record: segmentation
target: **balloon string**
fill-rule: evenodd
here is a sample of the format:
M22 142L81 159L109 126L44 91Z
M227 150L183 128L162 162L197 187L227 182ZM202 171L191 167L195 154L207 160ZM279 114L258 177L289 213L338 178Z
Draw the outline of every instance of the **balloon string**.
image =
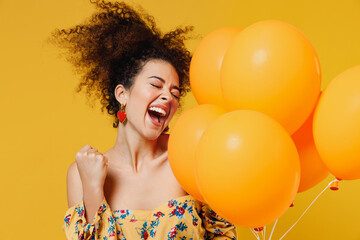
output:
M278 219L276 219L276 220L273 227L270 235L269 240L271 240L275 227L278 221Z
M266 226L264 226L264 228L263 233L264 231L263 235L263 239L266 240Z
M292 229L303 216L312 205L323 193L326 189L330 187L330 185L334 182L338 181L340 180L336 179L332 181L331 181L324 190L322 190L318 196L314 199L308 207L299 218L290 228L279 240L280 240Z
M260 236L259 232L256 232L256 235L258 238L260 240Z
M255 232L252 228L249 228L254 235L257 240L261 240L256 236Z

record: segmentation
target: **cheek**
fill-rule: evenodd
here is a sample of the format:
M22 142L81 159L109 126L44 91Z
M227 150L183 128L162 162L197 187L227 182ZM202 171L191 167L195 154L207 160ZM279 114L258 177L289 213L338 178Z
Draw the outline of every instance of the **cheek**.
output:
M173 101L171 105L172 113L173 116L176 112L178 108L179 104L179 102L177 101Z
M131 96L131 100L128 103L127 108L127 114L129 115L128 117L135 121L136 121L139 119L141 119L145 111L147 111L148 98L148 94L142 93L144 94L134 94Z
M134 97L135 101L136 101L136 105L139 107L141 107L141 106L146 108L149 103L152 99L154 94L153 95L152 91L147 91L143 90L145 91L138 91Z
M144 90L141 94L140 98L146 101L153 101L154 99L155 97L156 99L157 94L156 90L152 88L147 88L149 89Z

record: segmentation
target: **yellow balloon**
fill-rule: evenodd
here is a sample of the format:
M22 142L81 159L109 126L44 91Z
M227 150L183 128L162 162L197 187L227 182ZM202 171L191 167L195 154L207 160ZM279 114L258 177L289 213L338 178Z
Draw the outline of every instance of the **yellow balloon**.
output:
M314 115L314 126L313 130L315 143L323 162L334 176L341 179L351 180L360 178L360 64L345 71L333 79L325 89L320 99Z
M205 203L205 202L198 189L195 176L195 151L200 138L208 126L218 117L226 112L226 110L216 105L210 104L202 104L204 105L199 105L192 108L183 113L176 121L171 131L168 144L168 153L170 165L176 178L185 191L199 200Z
M193 55L190 66L190 82L193 94L199 104L216 104L220 106L225 107L220 87L220 71L224 55L235 37L241 30L241 28L233 27L226 27L215 30L203 38L197 47Z
M221 85L224 99L226 106L229 110L244 109L256 110L264 113L270 116L283 125L290 135L294 133L305 121L315 107L316 101L320 91L321 83L320 65L315 50L307 38L301 32L291 25L280 21L271 20L256 23L242 30L236 37L226 53L222 64L221 75Z
M201 137L196 154L195 172L201 193L205 200L220 216L237 225L254 228L267 225L277 219L287 210L294 199L298 189L300 177L300 166L299 159L295 145L285 129L277 121L262 113L249 110L237 110L223 115L214 120Z

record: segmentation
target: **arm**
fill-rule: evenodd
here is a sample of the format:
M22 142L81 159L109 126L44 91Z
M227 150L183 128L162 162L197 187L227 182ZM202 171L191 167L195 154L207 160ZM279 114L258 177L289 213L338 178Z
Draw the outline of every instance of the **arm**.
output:
M82 183L78 170L76 162L74 162L68 167L67 178L67 185L68 207L70 208L79 202L83 201L85 207L84 212L85 210L85 217L88 223L92 223L92 216L94 216L98 209L104 199L103 189L99 187L92 187Z
M98 204L96 200L104 196L96 192L90 192L90 188L83 191L83 186L77 168L76 161L70 165L67 174L67 184L68 204L69 208L65 213L63 229L65 232L67 239L101 239L105 236L109 239L117 239L115 234L116 230L115 222L110 208L104 197ZM86 196L91 199L85 203L85 198ZM94 197L95 201L90 198ZM83 198L83 193L84 191L84 201Z

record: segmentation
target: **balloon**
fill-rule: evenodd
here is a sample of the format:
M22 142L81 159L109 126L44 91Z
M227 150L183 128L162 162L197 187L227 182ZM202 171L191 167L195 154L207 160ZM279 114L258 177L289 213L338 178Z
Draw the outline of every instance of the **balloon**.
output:
M273 119L262 113L249 110L239 110L229 112L215 119L202 135L196 152L195 171L200 191L205 200L214 211L227 220L237 225L254 228L267 225L275 220L287 210L294 199L298 189L300 178L300 164L296 148L291 138L283 127Z
M209 126L214 119L223 114L226 113L226 110L216 105L210 104L205 104L203 105L199 105L190 109L185 112L178 118L173 127L168 142L168 153L170 165L176 178L185 191L199 200L205 202L198 189L195 176L195 153L198 142L205 129Z
M235 37L241 30L241 28L233 27L226 27L215 30L203 38L197 47L193 55L190 66L190 82L193 94L199 104L203 104L207 103L216 104L220 106L225 107L220 87L220 72L222 61L226 51Z
M299 186L298 193L303 192L313 187L319 183L326 178L329 174L328 170L322 161L318 152L315 146L313 135L313 117L314 113L313 111L304 124L291 136L297 148L300 160L301 170L300 184Z
M240 32L236 37L226 53L222 64L221 73L221 84L223 96L228 110L245 109L254 110L262 112L273 118L283 125L290 135L294 133L305 121L315 107L316 101L320 91L320 65L315 50L307 38L301 32L291 25L280 21L272 20L258 22L249 26Z
M360 65L351 68L345 71L333 79L325 89L320 99L314 115L314 123L313 132L316 147L324 163L332 174L338 178L347 180L360 179Z

